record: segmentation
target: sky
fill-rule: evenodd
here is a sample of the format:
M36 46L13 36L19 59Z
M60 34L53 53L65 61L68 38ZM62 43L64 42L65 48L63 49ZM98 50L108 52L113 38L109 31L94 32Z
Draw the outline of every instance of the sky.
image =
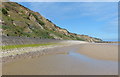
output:
M9 1L20 2L118 2L120 0L11 0ZM3 0L1 1L6 1L4 0Z
M106 41L108 41L117 40L118 36L118 7L117 2L17 2L20 4L32 10L40 13L41 15L50 20L58 26L62 28L64 28L73 33L88 35L94 37L100 38Z

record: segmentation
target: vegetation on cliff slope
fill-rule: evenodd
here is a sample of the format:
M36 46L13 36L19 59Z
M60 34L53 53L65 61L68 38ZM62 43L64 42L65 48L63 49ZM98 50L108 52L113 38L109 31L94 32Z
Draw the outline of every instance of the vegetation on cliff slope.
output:
M49 20L45 18L38 13L30 10L19 4L14 2L4 2L2 5L2 20L0 21L2 24L2 29L3 35L10 36L17 36L21 37L21 36L38 38L39 36L39 38L52 39L60 39L75 40L79 40L92 42L95 41L95 42L102 41L101 39L91 37L84 35L80 35L72 33L71 33L65 29L63 29L57 26Z

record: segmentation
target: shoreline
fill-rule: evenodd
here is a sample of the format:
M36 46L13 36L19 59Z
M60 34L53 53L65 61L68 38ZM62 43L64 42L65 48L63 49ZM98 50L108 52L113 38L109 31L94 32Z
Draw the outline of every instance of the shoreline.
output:
M29 57L30 58L34 57L41 56L48 54L52 54L50 53L55 54L59 52L50 52L47 50L52 49L54 50L56 48L60 48L65 47L72 46L80 44L88 43L89 42L80 41L76 41L72 40L68 41L70 40L67 41L62 41L58 43L55 45L42 46L36 47L29 47L17 48L9 50L5 51L7 50L3 50L2 55L2 63L5 63L13 61L19 59Z
M5 63L13 61L17 59L25 58L27 57L32 58L41 56L50 54L63 53L67 53L63 51L64 52L59 52L59 50L55 51L53 50L57 48L59 49L60 48L69 47L80 45L81 49L76 53L79 53L85 55L89 57L97 59L106 60L118 61L118 57L117 53L118 55L118 47L114 45L113 44L112 49L111 47L110 49L111 45L107 43L90 43L82 41L79 41L70 40L66 41L62 41L54 45L43 46L33 47L27 47L19 48L8 50L6 51L5 49L2 53L2 58L1 56L2 62L3 63ZM113 50L113 51L117 51L117 52L113 53L114 52L110 52L109 57L108 54L106 58L106 55L104 55L106 53L105 51L106 49L110 51ZM100 52L101 51L96 49L99 49L99 47L104 48L101 53L98 54L101 54L100 55L96 55L99 53L97 52L98 51ZM55 52L49 52L49 51L51 49ZM99 56L101 55L103 54L103 55L105 56ZM110 54L114 54L115 55L112 55ZM105 49L104 47L105 45ZM87 51L86 49L87 47ZM96 52L98 53L94 53ZM95 48L96 47L98 48Z
M59 52L59 49L58 51L50 52L49 51L50 49L54 49L53 50L57 48L69 47L72 46L70 47L77 45L75 46L80 45L81 45L81 47L80 52L76 52L84 55L85 55L89 57L97 59L106 60L118 61L118 56L117 54L118 54L118 50L117 49L119 48L115 48L113 50L114 52L114 50L117 51L117 53L115 51L115 53L114 57L115 56L117 57L112 58L110 58L114 56L112 55L113 56L107 56L107 58L105 54L105 56L100 56L101 54L105 52L106 54L105 50L100 53L100 55L96 55L98 54L96 52L94 55L95 50L97 52L97 51L94 46L98 47L99 49L99 46L102 46L102 49L105 45L106 46L110 47L111 45L110 45L107 43L90 43L82 41L79 41L70 40L66 41L62 41L58 43L55 45L42 46L36 47L27 47L19 48L8 50L10 52L2 52L2 58L1 56L2 60L2 63L5 63L13 61L19 59L28 57L31 58L37 57L50 54L63 53L67 53L63 51L64 52ZM111 49L114 47L112 46L112 48L109 49L109 48L106 48L110 50L108 51L112 51L110 49ZM90 52L85 50L87 49L85 48L89 48L86 50L90 50ZM99 50L98 50L99 52L101 51ZM115 47L117 46L113 46ZM90 46L92 47L89 47ZM94 52L91 52L92 51ZM5 55L6 54L8 55Z

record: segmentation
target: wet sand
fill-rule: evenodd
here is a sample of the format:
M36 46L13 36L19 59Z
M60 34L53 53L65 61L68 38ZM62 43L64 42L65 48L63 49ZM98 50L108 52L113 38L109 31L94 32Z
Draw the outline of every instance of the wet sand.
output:
M118 68L117 55L118 57L117 45L111 45L91 44L81 44L77 45L70 46L64 47L62 47L54 48L46 51L52 52L51 54L47 54L42 56L32 57L20 58L22 59L14 60L14 61L3 64L3 66L2 73L5 75L118 75Z
M107 60L118 61L118 45L106 44L85 44L81 45L81 46L79 50L77 50L78 53L88 56L92 58L104 60Z

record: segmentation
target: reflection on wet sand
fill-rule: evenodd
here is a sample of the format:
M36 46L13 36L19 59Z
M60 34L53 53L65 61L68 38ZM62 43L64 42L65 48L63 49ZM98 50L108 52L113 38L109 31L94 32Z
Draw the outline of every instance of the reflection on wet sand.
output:
M118 73L118 61L111 59L115 57L113 57L108 60L104 60L100 58L91 57L87 54L86 56L85 53L81 52L81 48L83 50L84 47L81 47L85 45L76 45L74 46L58 48L50 50L51 51L56 51L58 50L59 52L55 54L46 55L38 57L30 58L28 58L16 60L12 62L7 63L3 65L3 74L12 75L117 75ZM104 53L115 52L117 53L117 51L112 51L111 49L111 51L107 51ZM109 47L114 49L116 47L113 47L112 45ZM97 49L102 51L102 48L103 47L100 47L101 49ZM106 46L108 50L110 50L108 47L109 46ZM95 47L99 48L96 44ZM99 51L98 50L98 54L95 55L99 55ZM89 48L88 46L88 49L90 52ZM93 52L92 50L91 55ZM87 48L86 49L87 51ZM106 56L107 58L107 55Z

